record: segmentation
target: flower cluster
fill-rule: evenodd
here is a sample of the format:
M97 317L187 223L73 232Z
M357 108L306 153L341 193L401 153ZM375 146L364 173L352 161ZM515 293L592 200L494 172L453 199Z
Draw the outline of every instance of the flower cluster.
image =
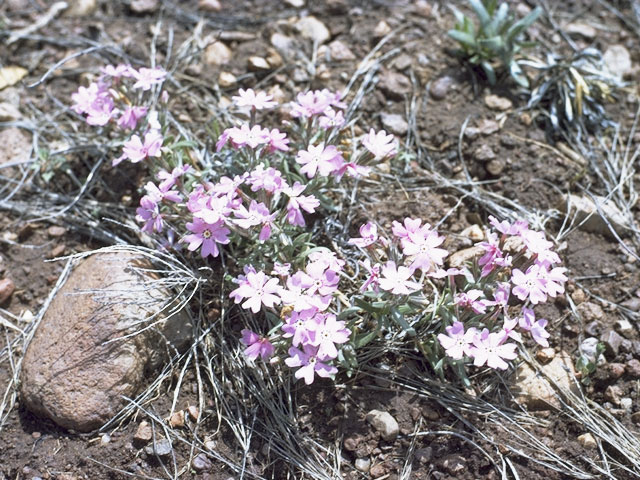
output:
M250 266L245 267L245 274L236 278L237 288L231 292L230 297L244 308L257 313L263 308L274 310L277 306L282 305L280 316L282 322L270 337L262 337L249 330L244 330L242 341L247 347L244 352L247 357L254 360L259 356L266 360L278 352L285 352L289 356L283 361L289 368L296 368L295 377L304 380L306 384L311 384L316 376L329 377L337 373L337 368L331 363L338 355L338 346L349 341L351 330L331 312L333 295L337 292L340 276L344 263L327 250L310 253L305 269L290 273L290 265L276 264L271 276Z
M360 228L360 237L351 239L350 243L362 249L366 256L362 264L367 272L360 290L380 303L385 303L392 319L399 319L399 325L404 329L422 326L427 330L432 329L435 322L424 324L425 315L438 320L441 332L434 337L452 361L470 360L477 367L486 366L496 369L507 369L508 361L516 358L517 342L522 342L522 333L528 333L536 343L544 347L548 346L547 319L536 319L533 307L564 292L564 284L567 280L565 268L556 266L560 259L543 233L529 229L527 223L519 220L513 224L490 217L490 222L496 231L486 231L487 240L478 244L484 252L473 264L465 267L444 269L443 264L448 252L441 247L445 238L419 219L407 218L402 222L393 222L391 240L379 235L377 226L370 222ZM432 304L433 295L439 300Z
M145 123L144 130L134 134L124 143L122 155L112 161L114 166L126 159L135 164L149 157L159 157L163 139L157 111L150 111L149 107L141 104L144 92L148 92L156 85L163 84L167 73L161 68L144 68L136 69L128 65L110 65L101 69L101 76L87 87L79 87L78 91L72 95L73 104L72 108L77 114L86 115L86 121L89 125L102 127L112 124L124 131L137 131ZM131 97L136 96L135 102Z

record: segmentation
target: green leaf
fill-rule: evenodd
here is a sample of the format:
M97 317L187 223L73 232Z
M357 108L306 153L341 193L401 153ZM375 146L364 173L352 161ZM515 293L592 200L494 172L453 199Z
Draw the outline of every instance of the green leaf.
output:
M409 325L404 316L395 308L391 310L391 317L403 330L408 335L412 337L416 336L416 332L414 328Z
M355 337L354 344L357 349L363 347L369 343L374 339L375 339L379 332L379 325L376 329L363 335L359 335Z
M509 43L513 43L515 39L539 17L543 11L541 7L537 7L524 17L510 27L508 31L507 30L506 41Z
M495 35L499 32L500 28L505 20L506 20L509 8L507 3L502 3L498 9L495 15L486 29L486 34L489 36Z
M455 17L457 22L457 26L462 27L464 26L465 22L465 15L459 10L455 7L454 6L450 6L451 10Z
M455 30L449 30L447 33L449 36L461 44L465 47L472 49L476 49L476 39L471 35L467 33L461 31Z
M495 72L493 68L488 62L484 61L480 64L487 77L487 79L490 84L491 85L495 85L497 81Z
M478 41L478 44L483 47L493 51L494 54L497 54L501 50L505 49L505 44L503 39L499 36L493 36L493 37L482 39Z
M173 150L173 149L186 148L194 148L198 145L195 142L186 140L182 140L175 143L170 146L169 148Z
M485 7L482 1L478 0L468 0L471 6L482 24L483 28L491 22L491 18L489 13Z

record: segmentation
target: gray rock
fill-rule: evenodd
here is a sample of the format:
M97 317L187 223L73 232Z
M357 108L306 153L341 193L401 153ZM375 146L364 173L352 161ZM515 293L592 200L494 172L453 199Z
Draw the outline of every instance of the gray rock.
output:
M0 122L9 122L17 120L22 118L22 114L17 106L16 106L11 103L7 102L0 102Z
M381 121L384 128L388 131L397 135L405 135L408 130L408 124L402 115L386 113L381 113Z
M617 385L609 385L605 391L604 396L605 400L608 401L619 407L622 393L622 389Z
M393 62L393 67L401 71L406 69L410 67L414 62L414 58L406 53L401 53Z
M478 246L474 246L452 253L446 260L449 267L454 268L460 268L464 266L469 262L471 262L473 259L481 257L485 252L483 248Z
M483 144L474 151L473 156L475 160L482 162L487 162L495 159L496 155L495 153L488 144Z
M171 442L167 439L162 438L158 440L152 445L145 447L145 452L148 455L156 455L160 457L165 457L171 455L172 449Z
M329 44L329 50L332 60L339 61L345 61L354 60L357 58L350 49L342 41L336 40Z
M615 324L615 330L623 336L627 337L633 333L634 329L632 325L628 320L624 319L618 319Z
M219 41L217 41L207 46L204 52L204 62L207 64L216 66L226 64L230 62L232 58L232 52L227 45Z
M478 128L480 133L484 135L490 135L497 132L500 128L499 123L494 120L486 119L482 119L478 124Z
M625 397L620 399L620 407L626 411L628 411L632 409L633 405L633 399L628 397Z
M371 460L368 458L359 458L355 460L354 465L356 469L360 471L365 473L369 472L369 470L371 466Z
M429 463L431 460L433 456L433 449L430 447L426 447L415 450L414 455L415 459L419 462L423 464Z
M598 322L604 320L605 316L603 309L597 304L590 302L586 301L579 304L576 308L583 321L589 323L589 322L598 321Z
M578 443L580 443L583 447L588 448L593 448L597 447L597 443L595 439L591 433L586 433L577 437Z
M580 222L580 228L589 232L601 234L611 238L615 238L609 229L608 225L601 216L598 209L606 216L609 222L619 236L626 231L625 225L628 224L623 215L613 202L601 196L583 197L576 195L570 194L563 196L562 204L558 206L560 210L566 213L569 207L571 210L571 214L575 214L576 218L576 222ZM597 203L594 203L594 198Z
M155 12L158 8L159 4L158 0L133 0L131 3L131 10L136 13L151 13Z
M302 36L315 42L318 44L322 44L330 39L330 33L327 27L319 20L313 16L308 16L302 18L296 22L295 26Z
M626 363L625 367L625 371L628 376L633 379L637 379L640 378L640 360L633 358Z
M278 32L276 32L271 35L270 40L272 46L277 49L282 56L290 60L295 57L296 47L296 41L292 38Z
M603 61L611 73L619 77L623 77L632 70L632 63L629 51L622 45L611 45L606 50L603 56Z
M93 14L96 10L98 6L97 0L73 0L69 2L69 6L64 13L65 16L76 17L82 17L87 16Z
M485 96L485 103L487 107L493 110L501 111L505 111L511 109L513 105L509 99L492 94Z
M598 343L600 343L598 339L593 337L588 337L581 342L580 348L581 354L585 356L592 363L596 362L597 348ZM603 365L607 361L601 354L598 358L597 365Z
M617 356L620 350L620 347L624 339L618 333L613 330L608 330L602 335L600 339L605 347L605 353L612 356Z
M435 100L443 100L447 95L451 87L454 83L454 79L449 76L444 76L437 79L430 85L429 92L430 96Z
M411 92L412 88L412 84L408 77L400 73L390 70L385 70L381 75L380 81L378 85L388 98L394 100L403 100L405 96Z
M506 166L506 161L502 158L496 158L496 159L489 161L485 166L486 171L493 176L499 176L504 170Z
M200 453L194 457L192 461L192 465L193 469L197 472L205 472L210 471L214 466L205 453Z
M72 271L63 287L58 291L46 312L26 350L20 375L22 404L34 413L49 418L62 427L84 432L98 428L115 415L127 402L123 397L134 398L154 370L160 367L166 359L188 346L191 339L191 326L183 313L167 318L158 312L170 310L171 293L159 285L156 277L148 273L150 265L144 258L126 251L106 253L96 253L81 261Z
M596 29L592 26L586 23L580 22L575 22L565 25L564 29L567 34L574 36L581 36L588 40L591 40L595 38L597 34Z
M621 303L620 305L634 312L636 312L640 311L640 298L636 297L633 297Z
M32 146L31 137L22 129L15 127L10 127L0 130L0 144L2 147L0 150L0 165L7 163L14 163L27 162L30 157ZM6 172L7 168L3 168L2 172Z
M377 431L381 434L382 438L386 441L392 442L396 439L399 432L399 425L393 416L386 411L372 410L366 415L366 419L373 427Z
M515 396L516 402L526 405L529 410L545 410L551 407L560 409L561 405L557 395L562 395L561 391L557 392L546 377L551 378L561 389L571 391L577 395L578 391L573 381L575 373L573 363L569 354L565 352L561 352L549 363L540 368L544 375L540 375L527 364L523 363L517 368L513 389Z

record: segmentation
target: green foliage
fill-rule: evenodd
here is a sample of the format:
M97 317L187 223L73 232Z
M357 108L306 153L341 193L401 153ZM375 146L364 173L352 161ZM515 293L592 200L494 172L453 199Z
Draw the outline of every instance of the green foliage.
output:
M599 358L605 351L605 347L603 343L598 343L596 347L596 353L595 358L590 358L586 355L582 354L578 359L576 363L576 368L580 376L582 384L587 385L591 384L591 375L596 372L597 367L597 363Z
M468 0L479 21L479 25L454 7L451 8L457 20L456 28L448 31L448 35L459 43L461 47L460 52L464 59L473 65L481 67L491 85L497 82L496 69L501 68L507 71L512 78L521 86L528 87L529 83L520 66L515 56L521 48L531 45L521 41L522 34L538 17L543 12L539 6L521 19L517 20L510 14L507 2L497 6L497 0Z

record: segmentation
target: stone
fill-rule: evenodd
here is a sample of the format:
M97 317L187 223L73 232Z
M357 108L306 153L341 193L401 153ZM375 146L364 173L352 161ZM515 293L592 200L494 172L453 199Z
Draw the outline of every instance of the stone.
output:
M450 475L458 475L463 472L466 468L466 461L464 457L458 454L451 454L447 455L438 462L440 467L447 471Z
M394 59L393 63L393 67L401 71L406 69L410 67L414 63L414 59L412 56L402 52L399 56Z
M554 359L556 353L554 349L550 347L546 347L548 348L543 348L537 351L536 354L536 359L541 363L545 364L549 362Z
M466 228L460 232L460 236L466 237L475 242L479 242L484 240L484 232L480 226L476 224L473 224Z
M11 296L15 290L15 285L13 281L9 278L3 278L0 282L0 304L5 303Z
M622 45L610 45L603 54L603 60L609 71L613 74L621 78L632 71L632 63L629 51Z
M632 409L633 405L634 402L632 398L628 397L625 397L620 399L620 406L623 410L628 411Z
M123 397L134 398L152 372L158 368L169 358L188 346L191 341L191 326L185 311L167 318L157 312L170 310L172 294L158 285L157 275L148 273L152 267L144 257L125 251L91 254L78 263L52 301L26 350L22 363L20 392L22 405L35 414L49 418L62 427L82 432L90 431L100 427L128 403Z
M364 473L368 473L371 466L371 460L368 458L359 458L355 460L354 465L356 469Z
M221 72L218 79L218 83L220 87L224 88L228 88L233 87L237 84L237 80L236 76L229 72L225 71Z
M617 385L609 385L606 389L604 393L604 400L608 401L617 406L621 405L620 404L620 399L623 393L621 388Z
M473 259L478 258L485 254L485 250L481 247L477 246L473 246L453 253L445 260L450 268L460 268L464 266L469 262L473 261Z
M485 96L484 100L487 107L493 110L501 111L505 111L511 109L513 105L509 99L492 94Z
M7 102L2 102L0 105L0 122L9 122L17 120L22 118L22 114L17 106Z
M392 415L385 411L373 410L366 414L366 420L372 425L374 429L380 433L382 438L386 441L391 442L395 441L399 432L399 427L398 423Z
M636 297L634 297L627 300L626 300L620 304L621 306L630 310L633 312L637 312L640 311L640 298Z
M486 163L485 168L488 173L493 176L499 176L503 172L506 167L506 161L502 158L496 158Z
M541 374L537 373L532 367L525 363L521 364L517 369L513 389L514 394L517 403L524 405L530 410L546 410L550 408L560 409L561 405L557 395L562 395L561 391L556 394L556 390L545 377L551 378L562 389L578 394L578 390L573 381L575 373L573 363L569 354L563 351L558 354L548 364L541 367Z
M72 0L69 4L69 6L64 13L66 16L77 17L82 17L87 16L93 14L96 10L98 6L97 0Z
M588 337L581 342L580 347L580 351L589 361L598 365L602 365L606 363L606 360L603 355L599 355L597 351L597 347L600 342L597 338L593 337ZM597 358L597 364L596 361L596 356Z
M159 4L158 0L132 0L130 7L133 12L138 13L151 13L155 12L158 8Z
M431 97L435 100L443 100L447 95L452 85L455 83L453 78L449 76L444 76L437 79L430 85L429 89L429 93Z
M377 464L371 467L369 471L371 478L378 478L382 477L387 474L387 469L384 464L380 463Z
M11 127L0 130L0 144L2 147L0 150L0 165L11 163L19 164L28 162L31 154L32 145L30 136L22 129L15 127ZM4 175L6 168L1 169Z
M582 319L585 323L589 323L595 321L601 322L605 317L604 311L601 306L592 302L586 301L581 303L576 307L577 311Z
M431 17L432 11L432 6L425 0L416 0L413 9L414 13L425 18Z
M196 472L200 473L209 471L213 468L213 464L205 453L200 453L194 457L192 461L192 467Z
M594 195L593 197L580 196L572 194L567 195L563 195L562 204L557 207L564 213L569 209L575 210L575 221L579 223L579 228L589 232L596 233L615 239L607 224L601 216L597 208L606 216L609 222L618 235L622 235L626 230L625 226L627 222L625 218L618 208L612 202L601 196Z
M625 371L628 376L633 379L640 379L640 360L633 358L626 363L625 367Z
M596 29L592 26L588 24L581 22L568 23L570 24L565 25L564 30L566 33L572 36L581 36L587 40L591 40L595 38L597 34Z
M248 59L248 66L251 71L267 71L271 69L271 67L265 58L257 56L250 56Z
M332 60L339 61L346 61L355 60L356 57L349 47L339 40L335 40L329 44L329 52Z
M214 66L227 64L231 61L232 57L232 52L227 45L219 41L217 41L207 46L204 52L204 62L209 65L214 65Z
M192 405L187 408L187 412L190 418L194 421L198 421L199 417L199 409L195 406Z
M478 124L478 128L480 133L484 135L490 135L497 132L500 128L499 124L495 120L487 119L482 119Z
M412 84L408 77L398 72L390 70L386 70L381 73L380 81L378 85L388 98L390 99L399 101L404 99L412 90Z
M618 319L615 324L615 330L623 336L627 337L631 335L633 333L634 329L631 323L626 319Z
M300 8L304 7L305 3L305 0L283 0L285 1L285 3L294 8Z
M153 436L153 430L150 424L146 421L142 421L139 425L134 435L133 440L134 445L141 446L145 445L152 440Z
M283 59L277 50L273 48L269 48L267 54L265 58L270 67L275 69L281 67L284 63Z
M67 231L64 227L55 225L51 225L47 230L47 235L52 238L56 238L64 236L67 232Z
M595 439L591 433L586 433L577 437L577 439L580 444L581 445L586 448L595 448L597 447L597 443Z
M425 448L416 449L414 453L414 458L417 460L422 464L426 464L430 462L433 456L433 449L430 447L423 447Z
M640 424L640 411L638 412L636 412L631 415L631 420L636 424Z
M208 12L218 12L222 10L222 6L219 0L199 0L198 5L198 9Z
M398 114L382 113L381 116L381 121L384 128L388 131L397 135L405 135L408 130L408 124L402 115Z
M475 150L473 154L473 158L478 161L483 162L487 162L495 159L496 155L495 153L488 144L483 144Z
M613 330L607 330L600 338L601 342L605 345L605 353L611 356L617 356L620 350L620 347L624 339L618 333Z
M175 412L170 416L169 421L169 425L173 428L181 428L185 426L185 412L183 411L177 411L179 412Z
M294 39L283 34L278 32L276 32L271 35L270 39L271 45L275 48L286 58L291 59L295 56L296 48L296 43Z
M324 43L331 38L329 30L322 22L315 17L310 15L302 18L295 23L295 28L300 32L301 36L310 40L319 45Z
M622 376L625 372L625 365L621 363L613 362L615 363L610 363L606 365L606 369L611 380L616 380Z
M374 29L373 33L374 37L378 39L383 37L391 32L392 30L391 28L385 20L380 20Z
M152 445L145 447L145 453L150 456L166 457L170 455L172 450L171 442L167 439L163 438L158 440Z

